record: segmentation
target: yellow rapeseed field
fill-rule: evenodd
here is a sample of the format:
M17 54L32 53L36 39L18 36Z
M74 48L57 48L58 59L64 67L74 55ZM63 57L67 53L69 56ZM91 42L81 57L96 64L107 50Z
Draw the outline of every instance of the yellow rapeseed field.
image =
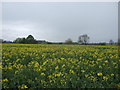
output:
M107 45L103 46L97 45L62 45L48 44L50 45L44 44L3 44L2 47L2 79L3 77L2 84L3 88L17 88L21 89L28 88L120 88L119 76L118 71L118 64L120 61L118 57L118 46L112 45Z

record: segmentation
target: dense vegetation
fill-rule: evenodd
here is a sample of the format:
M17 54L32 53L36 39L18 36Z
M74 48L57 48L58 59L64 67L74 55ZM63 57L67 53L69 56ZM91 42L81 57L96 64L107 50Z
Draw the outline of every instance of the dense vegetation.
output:
M3 88L55 88L119 88L120 86L118 71L118 64L120 60L119 61L118 54L118 50L117 46L113 45L100 46L92 45L47 45L41 44L43 45L37 44L3 44L2 49L2 62L3 68L2 66L3 74Z

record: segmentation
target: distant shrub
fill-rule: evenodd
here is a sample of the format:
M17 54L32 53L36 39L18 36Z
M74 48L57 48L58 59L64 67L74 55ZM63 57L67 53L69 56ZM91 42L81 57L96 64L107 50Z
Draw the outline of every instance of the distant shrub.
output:
M106 43L99 43L99 45L106 45Z

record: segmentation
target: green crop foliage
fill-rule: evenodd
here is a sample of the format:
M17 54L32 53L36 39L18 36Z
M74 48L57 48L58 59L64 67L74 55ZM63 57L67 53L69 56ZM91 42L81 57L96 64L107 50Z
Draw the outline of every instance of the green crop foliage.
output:
M28 88L76 88L120 88L118 64L120 61L118 55L118 46L114 45L107 45L103 46L97 45L59 45L51 44L53 45L41 44L3 44L2 47L2 84L3 88L17 88L21 89Z

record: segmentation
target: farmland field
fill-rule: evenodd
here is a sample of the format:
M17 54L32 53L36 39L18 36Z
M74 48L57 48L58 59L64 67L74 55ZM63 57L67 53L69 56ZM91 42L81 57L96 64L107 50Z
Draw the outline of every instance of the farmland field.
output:
M107 45L103 46L97 45L57 45L53 44L49 45L45 44L3 44L2 47L2 79L3 77L2 84L3 82L2 87L5 88L57 88L119 88L120 86L118 70L118 64L120 60L119 61L118 54L118 46L112 45Z

